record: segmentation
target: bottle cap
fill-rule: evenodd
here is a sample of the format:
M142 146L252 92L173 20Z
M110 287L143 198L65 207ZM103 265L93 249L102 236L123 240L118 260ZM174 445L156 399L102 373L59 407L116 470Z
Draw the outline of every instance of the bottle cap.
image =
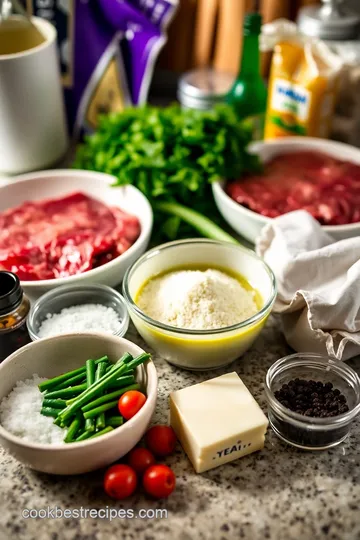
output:
M4 271L0 271L0 315L6 314L12 311L17 308L20 304L22 300L23 296L23 291L20 285L19 278L14 274L10 272Z
M245 15L243 25L244 35L259 35L261 31L262 19L262 18L261 14L257 13L249 13Z

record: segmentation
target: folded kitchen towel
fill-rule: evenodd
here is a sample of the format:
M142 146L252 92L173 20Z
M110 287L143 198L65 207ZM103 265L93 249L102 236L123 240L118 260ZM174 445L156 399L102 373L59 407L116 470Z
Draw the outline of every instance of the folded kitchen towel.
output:
M263 229L256 243L256 251L267 262L274 272L277 280L278 294L273 311L282 315L285 336L290 346L300 352L318 352L344 360L360 354L360 237L356 237L337 241L324 231L317 221L306 212L301 210L286 214L275 219Z

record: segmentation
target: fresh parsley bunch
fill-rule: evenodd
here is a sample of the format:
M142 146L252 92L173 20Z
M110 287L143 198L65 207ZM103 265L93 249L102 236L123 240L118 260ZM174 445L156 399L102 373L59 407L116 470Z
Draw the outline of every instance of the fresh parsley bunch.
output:
M189 235L189 231L181 225L183 220L206 236L230 240L229 236L207 218L219 223L219 215L214 204L210 183L223 178L237 178L247 173L259 170L260 164L258 157L248 152L247 147L252 135L241 123L232 108L226 105L219 105L209 111L182 109L176 104L165 108L150 107L131 107L122 112L101 117L96 133L85 138L85 143L79 147L75 162L75 168L89 169L108 173L116 177L116 185L132 184L142 191L155 209L155 217L161 220L161 229L169 239ZM165 219L164 212L171 216Z

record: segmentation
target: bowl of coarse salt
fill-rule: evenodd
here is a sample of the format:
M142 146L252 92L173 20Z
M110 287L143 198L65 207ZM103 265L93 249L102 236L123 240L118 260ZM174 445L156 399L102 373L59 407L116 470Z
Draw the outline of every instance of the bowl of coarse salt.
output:
M132 320L143 339L166 360L180 367L193 370L213 369L229 364L247 351L261 331L271 311L276 295L275 275L265 262L252 251L236 244L203 239L191 239L168 243L150 250L128 269L123 282L123 294Z
M50 474L69 475L86 473L107 466L127 454L141 439L147 428L155 409L157 394L157 375L155 366L151 359L137 367L134 375L141 391L147 396L146 402L136 415L122 425L100 436L68 444L64 442L64 430L55 425L52 418L41 414L43 396L37 386L39 382L82 367L88 358L97 359L106 356L113 365L126 353L131 354L134 358L146 352L135 344L123 338L103 333L101 334L78 333L57 336L38 340L27 345L16 351L0 364L0 444L15 458L30 468Z
M58 335L76 332L97 332L115 335L121 337L126 334L129 324L129 317L125 301L121 294L110 287L102 285L69 286L59 287L41 296L31 307L27 321L28 332L33 341Z

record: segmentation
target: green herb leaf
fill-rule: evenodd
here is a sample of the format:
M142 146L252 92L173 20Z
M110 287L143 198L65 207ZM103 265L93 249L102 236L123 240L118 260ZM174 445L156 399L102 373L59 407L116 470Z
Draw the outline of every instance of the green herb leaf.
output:
M132 184L141 190L156 210L154 230L171 239L189 234L189 230L183 226L179 216L171 220L160 211L161 205L156 206L157 202L166 202L177 203L202 213L208 218L223 226L223 224L213 201L210 183L221 178L238 178L248 173L259 171L261 167L258 156L248 153L247 146L251 139L251 133L239 120L232 108L227 105L219 105L209 111L183 110L177 104L166 108L147 107L131 107L122 112L101 117L97 133L86 137L83 145L79 147L74 165L76 168L87 169L110 173L117 178L115 185ZM211 230L205 226L201 228L202 233L211 235Z

